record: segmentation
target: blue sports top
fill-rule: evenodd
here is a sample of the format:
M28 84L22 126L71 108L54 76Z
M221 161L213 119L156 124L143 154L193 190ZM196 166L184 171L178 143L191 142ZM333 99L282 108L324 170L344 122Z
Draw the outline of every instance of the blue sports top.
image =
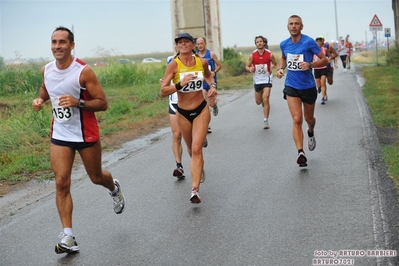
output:
M312 88L316 86L314 77L311 69L304 71L301 68L299 64L301 62L307 62L309 63L313 61L313 54L319 54L321 50L317 44L315 40L306 35L302 34L300 40L296 43L292 43L291 37L285 40L280 43L280 48L283 54L286 59L287 67L287 72L285 82L285 86L289 86L295 89L300 90L304 90Z
M206 59L208 62L208 67L210 71L215 71L216 67L216 65L214 61L211 57L211 51L208 49L207 49L205 54L202 58ZM205 81L203 85L204 87L204 89L209 89L209 86ZM215 73L214 80L214 82L217 83L217 78Z

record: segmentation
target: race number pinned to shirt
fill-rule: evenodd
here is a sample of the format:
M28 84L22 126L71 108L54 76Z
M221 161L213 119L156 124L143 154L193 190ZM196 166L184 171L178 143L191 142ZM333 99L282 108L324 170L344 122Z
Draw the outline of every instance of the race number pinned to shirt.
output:
M71 119L73 115L73 109L69 107L65 108L61 107L60 105L60 101L58 97L53 97L51 98L52 108L52 112L54 119L55 119L60 122L67 121Z
M184 80L182 79L187 75L191 74L195 76L195 79L191 81L183 87L180 91L180 92L187 93L198 91L201 91L203 88L203 74L201 71L198 71L194 72L188 72L180 73L180 80Z
M255 67L255 74L257 74L257 75L262 77L264 76L268 76L269 74L268 69L268 65L266 64L256 64Z
M303 54L292 54L288 53L287 56L287 69L293 71L302 71L302 69L300 65L300 63L304 62L304 58Z

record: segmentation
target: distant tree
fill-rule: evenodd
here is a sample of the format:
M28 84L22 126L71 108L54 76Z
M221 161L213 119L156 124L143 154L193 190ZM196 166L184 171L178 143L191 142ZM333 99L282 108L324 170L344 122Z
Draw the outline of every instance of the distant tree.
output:
M241 75L246 72L245 68L245 64L242 60L242 58L241 54L237 52L232 48L224 48L223 51L224 58L223 63L223 68L225 73L227 73L232 76L237 76Z
M103 58L106 62L107 60L107 59L111 58L112 54L114 54L115 53L113 49L109 50L104 48L104 47L99 46L92 50L96 51L95 52L96 56Z
M22 54L17 50L14 51L15 57L15 59L19 62L21 62L22 58Z

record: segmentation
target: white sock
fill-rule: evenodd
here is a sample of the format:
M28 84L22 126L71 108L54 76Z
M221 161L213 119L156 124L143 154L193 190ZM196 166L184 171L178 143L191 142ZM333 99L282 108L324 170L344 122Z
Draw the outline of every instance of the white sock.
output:
M267 122L269 120L266 118L264 118L264 122Z
M66 235L73 236L72 228L64 228L63 231Z

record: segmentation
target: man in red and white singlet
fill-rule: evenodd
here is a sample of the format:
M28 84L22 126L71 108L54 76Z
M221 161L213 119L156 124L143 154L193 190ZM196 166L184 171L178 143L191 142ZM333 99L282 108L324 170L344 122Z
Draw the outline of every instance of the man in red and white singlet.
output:
M257 49L249 56L248 62L246 66L246 70L252 73L254 73L253 78L255 93L255 100L257 105L262 104L264 116L263 126L264 130L269 128L268 119L270 111L270 105L269 100L272 84L272 68L278 64L270 50L267 49L267 39L262 36L256 36L255 39L255 44Z
M53 117L51 127L50 163L55 176L56 190L56 203L63 229L60 235L61 241L54 246L57 254L79 252L79 248L72 231L72 216L73 204L70 189L72 168L76 151L80 154L87 173L93 183L109 189L113 202L115 214L123 213L125 205L125 199L121 191L119 181L113 178L110 172L102 169L100 136L97 121L94 112L105 111L109 106L103 89L93 70L82 61L74 57L71 53L75 46L73 33L65 27L59 27L52 33L51 42L51 49L55 60L42 68L43 83L40 88L39 95L32 103L34 111L40 111L46 101L50 100L51 104Z

